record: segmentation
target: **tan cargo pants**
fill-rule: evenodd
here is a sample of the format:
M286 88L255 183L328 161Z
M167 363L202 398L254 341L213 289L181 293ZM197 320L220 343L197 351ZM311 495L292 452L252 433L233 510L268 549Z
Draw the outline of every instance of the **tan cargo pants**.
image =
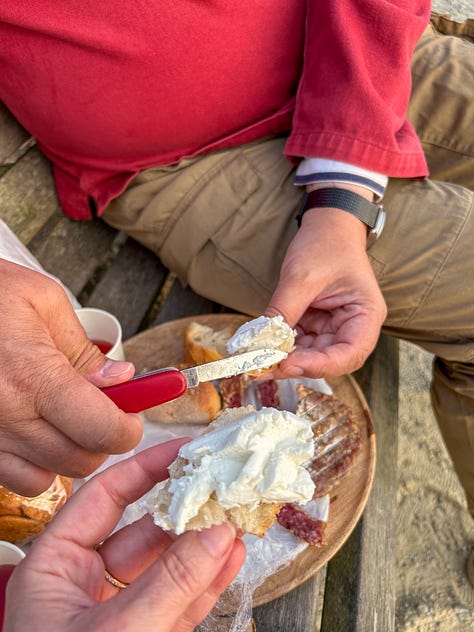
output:
M391 180L384 201L388 216L385 231L368 253L388 307L388 315L383 331L418 344L435 355L432 388L432 402L442 432L468 499L469 509L474 516L474 198L474 48L468 38L442 35L429 28L419 43L413 61L413 89L409 115L424 145L431 172L431 180ZM293 167L281 156L285 138L270 138L232 150L216 152L165 168L148 169L140 174L120 197L113 201L103 216L106 222L121 229L154 251L168 268L200 294L236 310L255 315L264 309L276 284L284 253L297 228L295 218L303 192L293 185ZM453 28L449 22L441 19L436 23L437 29ZM466 23L464 36L473 35L474 23Z

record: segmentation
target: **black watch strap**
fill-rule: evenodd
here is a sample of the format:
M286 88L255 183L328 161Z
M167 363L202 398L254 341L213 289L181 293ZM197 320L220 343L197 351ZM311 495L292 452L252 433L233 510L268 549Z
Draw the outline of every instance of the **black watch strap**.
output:
M332 187L314 190L306 194L297 217L298 226L301 226L302 217L306 211L314 208L329 207L341 209L352 214L369 227L369 246L381 233L384 225L385 217L385 213L382 206L370 202L363 197L353 192L346 189Z
M323 188L312 191L306 194L304 201L298 216L300 226L303 214L311 208L328 207L338 208L346 211L354 215L364 223L371 228L375 227L380 207L370 202L363 197L349 190L340 188Z

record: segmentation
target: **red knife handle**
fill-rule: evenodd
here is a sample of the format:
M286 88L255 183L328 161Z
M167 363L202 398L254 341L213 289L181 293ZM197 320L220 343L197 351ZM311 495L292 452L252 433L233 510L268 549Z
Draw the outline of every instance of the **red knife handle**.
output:
M139 412L174 399L183 394L187 389L187 382L185 376L177 369L154 371L133 378L126 382L108 387L103 388L102 391L120 408L126 412Z

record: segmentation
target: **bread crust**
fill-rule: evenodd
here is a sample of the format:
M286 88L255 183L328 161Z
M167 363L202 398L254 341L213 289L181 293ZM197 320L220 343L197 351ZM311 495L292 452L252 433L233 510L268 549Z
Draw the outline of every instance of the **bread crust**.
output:
M176 399L146 410L146 417L150 422L167 423L208 424L218 416L222 409L222 400L219 392L215 385L211 382L201 382L197 387L189 389L182 395ZM181 370L193 365L189 363L180 363L175 366Z
M185 330L184 335L184 355L185 361L197 365L221 359L227 356L226 343L233 333L234 329L228 326L220 330L215 330L208 326L193 321Z
M73 486L73 479L58 475L49 489L38 496L30 498L16 494L3 487L0 487L0 539L12 542L25 542L44 530L45 526L54 516L72 494Z

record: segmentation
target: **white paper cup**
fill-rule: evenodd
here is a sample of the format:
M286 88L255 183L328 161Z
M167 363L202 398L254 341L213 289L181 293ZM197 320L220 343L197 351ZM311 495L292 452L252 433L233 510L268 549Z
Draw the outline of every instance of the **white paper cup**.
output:
M116 317L103 309L84 307L75 310L77 316L86 332L88 338L96 344L109 358L117 360L125 360L122 342L122 329L120 323Z
M25 556L25 552L17 546L7 541L0 540L0 565L17 565Z

